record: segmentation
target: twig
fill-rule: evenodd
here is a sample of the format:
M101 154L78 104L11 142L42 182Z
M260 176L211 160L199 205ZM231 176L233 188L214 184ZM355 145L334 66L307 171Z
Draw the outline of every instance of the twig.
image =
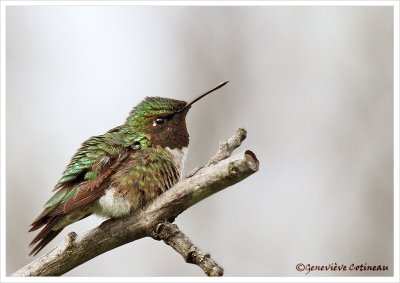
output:
M226 141L220 141L219 146L219 148L217 152L209 161L205 166L206 167L213 165L231 156L232 152L241 145L241 144L246 137L247 136L247 132L244 128L241 128L237 129L234 135ZM195 167L191 172L187 174L186 178L188 178L196 174L202 167Z
M202 268L205 273L209 276L223 276L223 268L221 267L211 258L209 253L204 252L198 247L181 231L179 229L177 225L166 222L158 224L154 233L153 238L163 240L165 244L169 245L183 257L187 263L191 263L197 265Z
M242 141L246 138L247 134L246 130L242 128L239 128L231 138L226 141L221 141L219 144L219 148L217 152L210 160L207 164L206 166L214 165L220 161L225 159L231 156L232 152L241 145Z
M15 272L12 276L54 276L61 275L89 260L103 253L130 242L146 237L154 235L155 228L161 223L175 218L185 210L203 199L244 179L259 170L259 164L257 158L251 151L246 151L218 162L214 165L200 169L191 177L182 179L173 187L164 193L143 209L126 218L110 219L104 222L99 226L81 236L74 234L68 234L65 241L61 243L48 253ZM236 143L237 137L227 140L232 141ZM196 259L192 261L196 264L202 261ZM229 149L234 147L227 145ZM231 150L226 150L231 154Z

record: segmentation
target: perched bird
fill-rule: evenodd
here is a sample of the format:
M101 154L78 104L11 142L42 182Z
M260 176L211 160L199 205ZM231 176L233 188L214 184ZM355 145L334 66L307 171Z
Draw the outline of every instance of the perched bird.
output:
M54 189L56 193L45 203L43 212L34 220L29 231L33 231L43 227L30 244L32 249L29 255L35 255L41 250L68 225L93 214L114 218L126 216L144 206L178 182L182 173L186 153L189 142L189 136L186 125L186 115L193 104L208 94L224 86L228 80L190 102L158 97L147 97L132 110L124 124L114 128L102 135L92 137L85 141L73 157Z

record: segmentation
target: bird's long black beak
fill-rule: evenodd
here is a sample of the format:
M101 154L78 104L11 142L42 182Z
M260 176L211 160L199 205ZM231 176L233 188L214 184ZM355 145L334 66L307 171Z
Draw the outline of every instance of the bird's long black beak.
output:
M203 94L202 94L196 98L186 104L185 107L178 111L179 112L183 112L188 110L193 104L201 99L207 95L221 88L229 82L230 81L225 81L212 89Z

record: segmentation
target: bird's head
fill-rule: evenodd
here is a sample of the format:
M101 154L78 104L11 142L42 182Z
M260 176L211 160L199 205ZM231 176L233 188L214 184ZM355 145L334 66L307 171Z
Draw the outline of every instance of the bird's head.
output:
M159 97L147 97L132 110L126 122L128 126L133 128L138 132L143 134L149 141L154 146L158 145L162 147L168 147L172 149L176 148L181 149L188 146L189 142L189 136L186 125L186 115L193 104L210 93L224 86L228 82L224 82L211 90L201 95L195 99L189 102L167 98Z

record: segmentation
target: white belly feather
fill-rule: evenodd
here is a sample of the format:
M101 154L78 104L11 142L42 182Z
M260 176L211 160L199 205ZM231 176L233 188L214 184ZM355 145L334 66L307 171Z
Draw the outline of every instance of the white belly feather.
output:
M97 213L104 216L114 218L126 216L130 214L132 209L132 203L126 198L122 196L115 195L114 192L115 191L113 187L111 187L106 190L104 195L99 198L99 202L100 208Z

